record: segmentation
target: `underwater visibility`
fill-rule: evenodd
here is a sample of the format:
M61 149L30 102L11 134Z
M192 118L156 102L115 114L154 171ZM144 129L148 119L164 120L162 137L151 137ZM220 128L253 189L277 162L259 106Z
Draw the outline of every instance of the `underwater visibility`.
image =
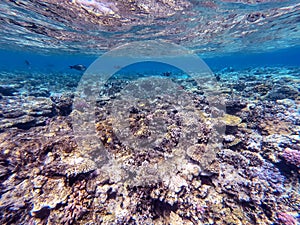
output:
M67 0L1 0L0 6L0 224L7 225L236 225L300 225L300 2L295 0Z

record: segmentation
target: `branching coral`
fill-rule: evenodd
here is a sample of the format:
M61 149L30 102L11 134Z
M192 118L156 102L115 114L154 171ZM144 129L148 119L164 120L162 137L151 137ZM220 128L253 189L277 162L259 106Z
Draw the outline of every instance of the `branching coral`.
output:
M64 210L65 210L65 215L61 222L64 224L72 224L77 220L81 218L88 210L89 202L87 199L88 194L85 190L86 181L77 181L74 185L72 190L72 194L69 196L68 203Z

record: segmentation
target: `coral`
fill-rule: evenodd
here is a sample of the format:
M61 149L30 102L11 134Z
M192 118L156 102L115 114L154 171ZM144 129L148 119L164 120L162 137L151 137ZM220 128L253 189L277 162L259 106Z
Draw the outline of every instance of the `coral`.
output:
M244 171L235 169L234 166L229 165L221 162L220 167L220 173L218 177L213 178L213 183L218 187L220 187L223 192L230 194L236 197L239 201L244 202L249 202L250 200L250 193L251 181L249 180L244 176L243 177L243 172Z
M95 162L87 158L80 157L76 157L76 156L74 157L65 158L61 161L67 165L66 168L65 172L67 176L75 176L82 173L87 173L93 171L97 169L97 166Z
M277 213L278 219L278 220L284 224L285 225L297 225L297 222L295 218L287 213L283 212L279 212Z
M242 140L240 138L236 137L233 135L226 135L224 138L225 145L229 147L235 146L242 142Z
M77 220L79 219L87 212L91 202L91 199L87 199L88 194L85 190L86 181L78 181L73 185L72 190L72 192L68 199L67 204L64 208L65 213L61 221L64 224L72 224Z
M289 149L291 148L287 148L283 151L282 156L285 160L287 162L290 164L294 165L299 168L300 168L300 152L299 150Z
M295 170L299 170L299 126L297 101L284 99L275 101L268 101L264 95L273 82L283 82L280 76L276 81L266 77L276 71L263 67L260 71L251 70L227 74L223 72L221 81L224 87L221 99L225 99L228 114L224 114L219 110L206 102L204 93L192 86L192 80L185 79L177 81L188 91L196 105L195 113L191 113L189 104L181 111L174 107L175 103L166 97L158 96L152 101L138 102L132 107L124 107L128 115L123 118L109 112L120 91L127 85L126 81L115 80L107 83L107 88L95 106L96 124L96 134L90 139L72 133L72 119L69 113L72 96L52 93L50 98L36 98L34 93L44 93L42 88L22 98L18 96L18 90L11 96L3 95L0 101L1 124L11 124L2 127L0 135L0 175L1 195L0 202L0 224L96 224L133 224L246 224L282 224L295 225L299 206L299 175ZM93 138L99 139L110 155L117 162L103 165L103 155L97 154L100 147L92 142ZM90 107L88 102L78 102L76 112L80 118L84 113L86 107ZM244 83L243 87L235 86L234 97L228 95L229 83ZM213 128L219 124L227 125L225 133L212 134ZM27 125L27 131L16 125L17 120L26 122L25 118L34 123ZM284 82L294 87L293 81L286 79ZM87 141L81 145L77 145L78 139ZM160 122L164 125L164 129L157 129ZM154 141L147 143L148 138ZM127 135L132 139L126 139Z
M229 149L222 149L218 154L218 158L219 158L221 162L226 162L236 167L237 168L242 168L246 169L250 162L247 158L240 154Z
M284 182L285 178L280 172L278 168L276 167L271 163L265 161L262 166L258 167L252 167L247 171L252 179L256 177L260 179L261 181L265 181L268 186L268 192L271 193L275 193L279 194L283 193L284 189Z
M215 174L219 172L219 164L216 159L216 151L211 147L213 146L203 144L199 144L197 145L193 145L188 148L186 153L188 157L199 164L202 170L201 173L203 175L210 175Z
M274 119L275 120L267 120L261 123L260 126L260 130L261 128L264 132L265 133L269 135L275 134L290 135L288 134L292 133L292 129L293 125L291 121L278 120Z
M241 118L238 117L233 115L227 114L226 114L221 118L221 122L222 121L228 126L235 126L239 125L242 121Z

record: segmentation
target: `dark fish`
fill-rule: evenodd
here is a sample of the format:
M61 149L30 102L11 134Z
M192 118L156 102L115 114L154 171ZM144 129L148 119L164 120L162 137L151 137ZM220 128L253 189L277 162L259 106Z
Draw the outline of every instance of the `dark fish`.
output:
M87 69L86 66L79 64L75 64L77 65L70 66L69 65L70 69L74 69L80 71L85 71Z
M219 74L215 74L215 77L217 81L220 81L221 80L221 76Z
M31 65L29 61L27 60L24 61L26 65L27 66L29 67Z
M170 72L163 72L163 76L167 76L168 77L172 75L172 73Z

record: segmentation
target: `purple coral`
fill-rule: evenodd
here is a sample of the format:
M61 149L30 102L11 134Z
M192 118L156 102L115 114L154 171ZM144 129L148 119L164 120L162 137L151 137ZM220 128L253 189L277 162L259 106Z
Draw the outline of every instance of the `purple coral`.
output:
M281 222L285 225L296 225L297 223L296 219L291 215L288 214L284 212L279 212L278 214L277 212L278 220Z
M283 153L282 156L287 162L298 167L299 169L300 167L300 151L291 149L290 148L286 148Z
M269 186L273 188L274 192L282 193L284 190L284 186L283 186L285 178L284 177L280 172L278 168L273 165L274 164L265 161L263 165L260 167L251 167L253 168L249 169L250 177L257 177L261 180L266 180L269 185Z

